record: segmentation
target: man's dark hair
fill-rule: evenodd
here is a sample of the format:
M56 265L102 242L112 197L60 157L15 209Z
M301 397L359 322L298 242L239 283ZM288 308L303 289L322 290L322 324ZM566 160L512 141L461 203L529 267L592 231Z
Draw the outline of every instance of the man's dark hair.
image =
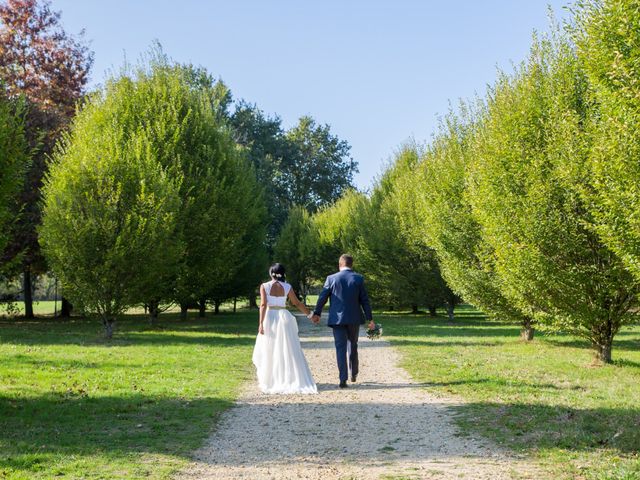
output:
M342 265L343 263L345 267L351 268L353 265L353 258L351 255L347 254L342 254L339 260Z

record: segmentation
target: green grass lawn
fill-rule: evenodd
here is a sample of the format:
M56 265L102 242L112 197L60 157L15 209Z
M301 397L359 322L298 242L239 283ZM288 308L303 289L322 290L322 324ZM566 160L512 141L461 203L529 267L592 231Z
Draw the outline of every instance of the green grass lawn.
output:
M467 308L462 310L453 324L444 319L406 316L377 316L376 320L383 322L385 335L402 353L404 367L431 392L440 395L455 395L465 400L464 405L456 409L456 420L463 432L483 435L505 447L532 455L565 478L606 479L640 479L640 326L628 327L618 334L613 351L615 364L599 367L594 366L592 354L585 342L569 336L536 334L534 341L528 344L520 340L518 327L510 324L486 321L478 312Z
M45 300L43 301L34 301L33 306L34 314L40 316L46 316L53 315L56 308L55 301ZM23 315L24 313L24 303L21 301L14 303L18 310L18 314ZM6 304L0 303L0 317L6 314ZM58 313L61 307L61 302L59 300L57 304Z
M73 478L167 478L185 463L210 432L217 415L235 401L240 383L252 377L251 352L255 336L257 313L247 311L179 322L176 314L163 314L158 326L150 326L143 316L128 315L120 319L114 340L105 342L100 324L94 320L0 321L0 478L15 479ZM593 479L640 479L640 326L628 327L619 334L614 349L615 365L594 368L589 346L571 336L538 334L530 345L519 340L517 326L485 320L477 311L463 308L454 324L445 319L397 315L375 315L385 328L385 335L403 354L403 366L432 393L445 396L456 395L466 401L456 409L455 418L464 433L481 435L518 452L531 454L563 477Z
M187 461L190 453L200 446L211 430L217 415L232 404L237 395L239 384L251 376L251 352L255 338L256 312L243 312L181 322L173 315L162 315L158 326L153 327L141 316L126 316L118 322L115 337L111 342L105 342L100 324L94 320L14 322L0 321L0 478L17 479L63 478L107 479L122 478L167 478Z

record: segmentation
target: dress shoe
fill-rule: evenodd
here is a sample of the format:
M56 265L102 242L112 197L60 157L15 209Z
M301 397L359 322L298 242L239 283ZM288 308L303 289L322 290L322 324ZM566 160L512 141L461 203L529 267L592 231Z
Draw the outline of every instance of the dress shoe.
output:
M354 383L356 382L357 378L355 375L352 375L351 378L351 382Z
M341 381L339 385L340 388L347 388L347 382L345 381Z

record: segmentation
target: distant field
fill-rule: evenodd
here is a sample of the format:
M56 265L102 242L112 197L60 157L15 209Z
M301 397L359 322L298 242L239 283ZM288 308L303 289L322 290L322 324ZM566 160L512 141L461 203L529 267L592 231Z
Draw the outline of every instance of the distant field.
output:
M34 303L34 314L40 316L53 316L56 310L55 309L56 306L54 301L39 301ZM232 311L233 307L233 302L227 302L221 306L221 311ZM131 314L139 314L144 313L144 309L141 307L131 309L126 313ZM242 300L237 303L237 309L246 308L247 306L247 300ZM16 302L20 315L24 314L24 302ZM7 309L5 304L0 304L0 317L6 315ZM167 313L176 313L180 311L179 306L175 306L167 310ZM58 301L57 306L58 312L62 302ZM212 308L210 305L208 308Z
M39 301L34 303L34 314L40 316L53 316L55 311L56 306L54 301ZM318 295L308 295L306 301L308 306L312 309L317 301ZM230 312L233 308L233 302L227 302L220 306L223 312ZM248 306L248 302L246 299L242 299L237 302L237 309L243 309ZM131 314L140 314L144 313L144 309L141 307L131 309L126 313ZM24 302L16 302L20 315L24 314ZM6 315L6 304L0 304L0 317ZM169 313L175 313L179 312L179 306L174 306L166 311ZM57 306L58 312L62 302L58 301ZM210 305L207 308L212 309Z
M54 314L55 308L55 301L35 301L34 304L34 314L46 316ZM17 302L14 304L18 307L20 314L24 314L24 302ZM0 315L5 314L7 309L5 304L0 304ZM57 305L58 311L62 303L58 300Z

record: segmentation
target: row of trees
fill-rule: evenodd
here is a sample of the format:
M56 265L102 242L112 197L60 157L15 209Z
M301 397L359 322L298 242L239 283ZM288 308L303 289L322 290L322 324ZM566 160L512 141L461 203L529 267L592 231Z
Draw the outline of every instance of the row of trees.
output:
M3 233L6 239L0 246L0 278L9 279L21 276L23 280L26 317L33 317L32 297L34 276L46 271L46 263L40 251L36 230L41 220L40 202L42 181L53 146L74 115L76 102L84 95L89 72L93 61L93 56L81 34L75 37L67 34L60 25L60 14L51 10L49 1L27 0L8 0L0 3L0 95L14 105L19 104L22 121L19 125L3 123L3 127L17 127L24 139L16 166L20 176L7 175L20 185L18 193L1 199L0 210L8 208L11 212L9 224L4 224ZM69 304L63 301L63 309L68 314Z
M424 195L414 186L407 210L419 209L425 222L421 226L426 241L438 251L445 277L466 299L497 315L521 321L526 329L536 322L545 327L567 331L590 341L601 361L611 362L612 341L622 325L634 320L640 279L634 269L633 251L633 219L637 214L637 155L638 135L628 92L633 90L638 114L637 76L628 72L639 53L636 27L640 18L637 9L628 0L583 1L567 31L556 31L547 38L535 39L529 58L510 75L502 74L485 99L449 115L432 145L425 150L419 174L433 183L432 195Z
M356 257L358 271L366 275L369 290L378 307L392 309L410 308L413 313L418 313L419 306L427 306L431 315L435 316L437 307L446 307L451 320L454 315L454 308L461 300L447 285L441 276L438 262L434 250L405 231L407 224L403 220L396 182L403 175L408 174L418 161L415 151L406 148L399 154L397 164L387 171L375 185L370 196L351 189L336 202L312 214L299 207L292 209L275 247L275 257L286 264L290 281L304 296L312 284L336 269L337 260L341 253L350 252Z
M359 269L369 276L378 302L389 305L443 303L453 306L459 296L495 317L520 323L525 340L533 338L534 326L569 332L590 341L600 361L611 362L613 338L624 324L635 320L640 282L640 80L638 74L640 10L630 0L592 0L579 3L572 21L563 29L557 27L546 37L534 37L529 57L510 73L501 73L484 98L462 104L443 119L438 132L427 146L406 145L369 196L353 192L311 218L292 214L275 251L291 264L290 252L312 252L295 275L300 287L328 266L321 264L324 257L334 263L340 250L356 252ZM283 235L295 230L308 232L304 235ZM295 237L305 248L294 249ZM314 272L314 258L321 263Z
M163 55L157 53L147 66L109 80L104 89L88 98L59 145L51 163L44 189L44 206L41 242L52 269L60 278L68 295L84 310L100 313L109 336L116 316L135 304L148 304L153 319L163 304L180 303L184 313L189 306L245 294L254 289L267 260L264 241L266 218L263 196L252 169L218 118L211 104L213 83L195 82L192 68L171 64ZM245 277L251 281L251 287L234 284L233 279Z
M75 298L78 308L98 310L95 291L91 302L85 294L99 277L112 286L119 277L127 292L114 289L98 303L108 319L135 299L143 299L154 317L169 298L181 303L183 310L198 303L202 313L208 300L217 306L225 299L249 294L263 276L272 247L292 204L302 205L310 212L338 198L351 184L357 165L349 155L349 145L332 134L329 127L305 116L291 129L285 130L279 117L267 115L254 104L234 100L229 88L202 68L171 64L156 45L149 64L107 80L105 89L87 95L85 88L93 57L82 37L69 37L60 25L60 13L52 10L48 0L9 0L0 3L0 77L3 87L0 103L3 174L0 180L0 254L0 275L7 280L21 276L27 317L34 316L31 304L34 277L52 269L61 276L64 295ZM153 238L165 260L155 256L138 240ZM116 262L136 272L134 286L110 262ZM104 256L114 242L118 243L117 258ZM125 226L118 215L133 208ZM81 115L74 120L77 102L82 101ZM134 259L140 253L139 261L125 265L124 259ZM90 258L92 248L105 254ZM42 223L43 205L49 219ZM62 302L66 314L71 304Z
M290 206L297 205L312 213L340 198L353 184L353 175L358 172L356 162L349 156L350 145L331 133L329 126L319 124L310 116L303 116L293 128L285 130L279 117L267 115L255 105L240 100L233 109L225 107L222 113L226 118L236 142L242 146L256 171L260 184L264 187L269 219L267 239L270 251L286 220ZM231 100L229 95L225 103Z

